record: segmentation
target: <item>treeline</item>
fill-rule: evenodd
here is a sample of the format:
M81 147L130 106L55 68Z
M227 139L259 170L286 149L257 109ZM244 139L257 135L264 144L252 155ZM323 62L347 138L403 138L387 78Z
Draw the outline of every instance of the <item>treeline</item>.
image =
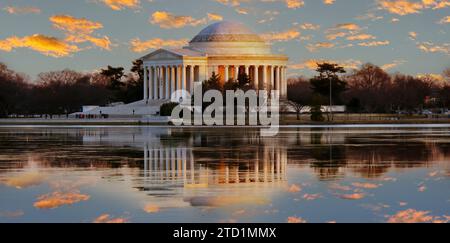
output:
M65 115L79 111L83 105L107 105L116 102L122 102L129 103L143 99L143 75L142 60L135 61L129 73L125 73L124 67L113 67L109 66L97 73L82 73L70 70L54 71L39 74L36 80L32 81L26 75L18 73L10 69L4 64L0 63L0 117L6 117L18 115L23 115L28 116L35 115L44 116Z
M288 97L294 107L299 111L305 106L330 105L330 81L331 83L331 100L333 105L347 105L347 112L364 113L419 113L426 109L430 109L437 113L444 111L450 107L450 68L443 72L441 79L438 79L432 75L427 75L420 77L415 77L398 73L391 75L387 73L379 67L369 63L362 65L360 69L354 70L350 73L346 73L344 69L334 64L325 63L318 65L318 75L310 79L307 79L303 77L291 78L288 85Z

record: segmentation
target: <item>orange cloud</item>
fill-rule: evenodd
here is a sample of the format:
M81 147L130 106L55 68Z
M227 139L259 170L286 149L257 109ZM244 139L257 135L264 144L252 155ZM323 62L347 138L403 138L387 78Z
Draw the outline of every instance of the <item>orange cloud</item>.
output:
M113 218L108 214L104 214L96 218L93 222L94 223L127 223L128 221L127 219L123 218Z
M71 42L77 43L90 42L96 46L100 47L107 50L110 50L111 42L107 36L101 37L96 37L92 36L93 32L104 27L100 22L96 22L83 18L76 18L72 16L68 15L56 15L49 18L55 28L66 32L66 41Z
M307 221L299 217L291 216L292 217L288 217L287 222L290 223L307 223Z
M329 187L328 185L329 189L336 190L344 191L348 191L352 190L352 188L348 186L340 185L342 184L332 183L334 184L330 184ZM314 67L317 68L317 66Z
M160 211L160 207L156 205L152 204L147 204L146 206L145 204L144 210L145 212L150 213L156 213Z
M69 55L80 50L77 46L69 44L65 41L56 38L43 35L39 34L34 34L36 35L22 37L22 38L14 36L0 41L0 50L9 52L16 48L28 48L39 52L45 55L55 57L64 57Z
M380 186L379 184L367 183L362 183L356 182L351 184L355 187L357 187L367 189L375 189L379 187Z
M443 18L438 22L441 24L443 24L450 23L450 16L447 16Z
M300 32L295 29L291 29L281 32L275 32L263 34L262 36L266 41L271 42L278 42L289 41L299 37L301 34Z
M368 34L358 34L356 35L348 36L347 39L348 40L352 41L357 40L362 40L375 39L376 37L372 35Z
M391 13L399 15L405 15L419 13L424 7L423 3L417 2L411 2L407 0L380 0L379 2L380 8L384 9Z
M296 9L301 7L305 4L303 0L285 0L286 4L287 7L291 9Z
M176 40L172 39L164 40L159 38L151 39L146 41L142 41L138 38L137 38L130 41L131 49L132 51L137 52L142 52L151 49L156 49L164 47L179 47L183 46L187 44L189 40L188 39L184 39Z
M391 13L403 16L403 15L414 14L420 13L421 10L426 9L441 9L450 6L450 0L424 0L420 1L400 0L379 0L378 3L380 8L386 10Z
M326 30L325 33L327 34L326 37L329 40L335 40L335 39L344 37L352 34L356 34L361 28L360 26L354 23L340 23L342 24L338 24L333 27Z
M354 193L352 194L346 194L338 195L338 197L342 199L353 200L359 200L364 198L365 196L365 194L361 193Z
M208 19L212 21L221 21L223 20L223 16L220 15L215 13L207 13Z
M241 4L241 2L245 2L249 0L217 0L215 1L225 5L234 6L232 7L240 6Z
M301 191L302 190L301 187L295 184L293 184L289 187L288 191L292 193L296 193Z
M126 8L130 8L135 9L139 7L140 5L140 1L138 0L99 0L102 2L113 10L117 11L122 10Z
M335 3L335 0L323 0L324 4L329 5L331 5Z
M304 199L308 201L316 200L317 199L321 197L321 194L305 194L303 195L303 199Z
M316 25L311 23L304 23L300 25L300 28L304 30L316 30L320 29L320 25Z
M355 69L359 67L362 63L361 61L351 59L347 60L335 60L315 59L309 59L302 63L289 65L289 68L296 69L306 69L315 70L318 68L318 64L325 63L335 63L340 65L347 69ZM342 186L338 184L334 184L336 185L330 185L330 189L341 190L351 190L351 188L346 186Z
M305 47L311 52L314 52L322 48L332 48L336 45L330 42L319 42L314 44L309 44Z
M50 194L46 194L39 197L37 202L34 203L34 207L41 209L52 209L60 207L64 205L71 205L82 201L86 201L89 200L90 196L89 195L81 194L77 192L71 192L65 193L56 191Z
M0 217L13 218L17 218L23 216L25 214L22 210L19 210L15 211L0 211Z
M381 66L381 67L383 70L387 70L397 67L397 66L405 63L407 61L401 60L395 60L391 63L388 63Z
M355 31L360 29L360 26L356 24L352 23L342 23L344 24L339 24L334 27L334 29L338 29L345 30Z
M359 46L370 47L382 46L389 45L390 43L390 41L373 41L371 42L366 42L358 43Z
M439 53L449 54L450 52L450 44L446 43L447 44L438 45L431 42L422 42L417 45L418 49L419 49L425 52L432 53Z
M429 215L430 211L420 211L413 209L408 209L406 210L397 212L395 215L389 216L389 217L387 221L389 223L448 223L450 220L450 216L445 216L441 217L437 216L433 216Z
M22 7L8 6L2 9L10 14L40 14L42 10L36 7Z
M24 173L14 177L8 178L6 180L3 184L7 186L14 187L18 189L21 189L29 187L34 186L40 185L45 180L45 176L37 172L32 172L28 173Z
M190 16L178 16L166 11L157 11L152 14L150 21L153 25L158 25L162 28L167 29L177 28L181 28L185 26L197 26L202 24L206 24L208 19L207 18L197 19L194 18Z

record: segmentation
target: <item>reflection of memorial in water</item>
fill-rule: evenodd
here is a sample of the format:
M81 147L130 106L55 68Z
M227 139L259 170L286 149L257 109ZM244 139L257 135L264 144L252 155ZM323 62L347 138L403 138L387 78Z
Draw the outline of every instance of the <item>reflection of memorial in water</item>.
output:
M144 168L143 172L147 182L156 183L170 183L179 185L185 188L199 188L224 185L258 185L265 184L280 185L286 183L287 151L282 148L270 147L254 148L253 155L249 157L239 159L233 158L225 158L217 154L206 153L196 152L195 148L177 147L155 147L147 142L144 146Z

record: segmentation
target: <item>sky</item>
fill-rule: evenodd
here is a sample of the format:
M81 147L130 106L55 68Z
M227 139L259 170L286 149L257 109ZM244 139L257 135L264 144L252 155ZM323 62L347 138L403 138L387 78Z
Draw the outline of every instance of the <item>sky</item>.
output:
M208 25L221 20L242 22L257 33L262 35L272 46L273 52L289 56L289 76L312 76L317 62L326 61L336 62L350 70L368 62L378 65L390 73L400 72L412 75L431 74L438 76L446 67L450 67L450 0L56 0L0 0L0 61L17 71L27 74L33 79L41 72L69 69L85 72L96 71L108 65L129 68L132 61L159 48L175 48L185 45L199 32Z

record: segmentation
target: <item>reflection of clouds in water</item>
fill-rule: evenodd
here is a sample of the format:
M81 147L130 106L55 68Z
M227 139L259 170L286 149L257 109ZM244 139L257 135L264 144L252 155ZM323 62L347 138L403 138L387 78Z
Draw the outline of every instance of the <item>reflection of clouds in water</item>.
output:
M426 184L425 186L424 182L421 182L420 184L419 182L418 189L417 188L418 192L425 192L427 189Z
M363 193L355 193L351 194L337 194L336 196L342 199L351 200L359 200L364 198L365 196L365 194Z
M18 189L22 189L27 188L33 186L37 186L41 184L45 181L46 177L42 174L38 172L27 172L23 173L19 173L18 175L11 176L13 177L6 178L4 182L1 182L7 186L14 187Z
M66 205L72 205L84 201L88 201L91 196L86 194L81 194L79 188L85 186L92 185L98 180L95 178L84 176L78 176L71 178L71 176L62 175L60 176L56 176L48 182L49 186L53 189L53 192L39 196L33 206L40 209L54 209Z
M389 216L385 216L388 218L387 222L390 223L446 223L450 222L450 216L435 216L429 215L431 211L420 211L413 209L408 209L406 210L400 211L395 214L396 215Z
M128 223L129 221L128 219L119 217L120 218L116 218L112 217L108 214L104 214L96 218L93 222L94 223Z
M292 216L290 216L289 218L288 216L287 222L290 223L306 223L308 222L300 217Z
M148 204L144 206L144 211L148 213L155 213L160 212L160 207L158 205L152 204Z
M375 189L381 186L378 184L368 183L364 183L356 182L351 184L355 187L357 187L367 189Z
M14 211L0 211L0 217L11 218L17 218L23 216L25 213L21 210L18 210Z
M302 191L300 190L302 190L300 186L295 184L293 184L289 187L288 192L293 193L297 193Z
M377 203L379 204L365 204L359 205L362 207L368 209L372 211L379 212L383 210L384 209L390 208L390 205L385 204L381 203Z
M71 205L82 201L86 201L89 200L90 196L85 194L82 194L78 192L59 192L57 191L55 192L39 196L34 204L34 207L41 209L52 209L60 207L64 205Z
M433 177L437 176L440 172L441 171L432 171L434 172L430 172L428 175L429 177Z
M324 215L323 206L337 200L336 210L344 210L345 215L359 216L360 211L353 209L365 203L372 204L359 209L372 216L361 216L362 221L373 221L373 215L394 214L397 210L409 208L406 203L401 205L400 200L408 200L412 206L420 202L428 203L433 213L443 202L441 197L437 201L438 183L446 183L449 175L449 147L444 144L432 144L440 140L424 142L402 139L403 131L388 130L378 133L354 131L349 133L345 130L338 134L324 130L315 130L313 135L304 132L312 129L289 129L275 138L265 139L241 129L223 129L199 130L171 129L165 134L150 134L141 128L101 128L101 133L86 129L45 130L42 134L37 129L35 135L30 135L29 147L18 149L14 141L6 142L6 146L16 146L14 155L16 162L24 149L35 155L35 164L37 169L46 173L41 183L38 173L34 175L16 171L31 171L26 163L7 163L8 169L0 168L0 183L11 187L26 188L48 182L51 189L41 198L50 201L54 198L64 199L54 207L75 204L74 211L86 206L97 213L89 216L89 221L100 215L97 202L79 203L91 196L99 200L119 199L128 201L127 210L140 212L139 220L157 221L186 220L172 215L175 211L194 215L196 221L217 221L229 218L229 222L248 222L270 220L286 221L287 215L293 215L291 221L306 221L296 215L307 216L309 222L329 220L342 220L342 215ZM119 215L101 215L97 222L129 222L119 211ZM2 188L21 196L43 189L39 187L21 191ZM414 172L413 168L421 168L419 177L411 181L405 179ZM307 215L297 211L302 203L311 208ZM428 188L426 198L417 190L425 184ZM373 202L386 202L393 206L388 212L383 205ZM41 202L41 207L53 208L50 202ZM82 187L92 185L87 195ZM41 146L34 146L44 140L49 142ZM301 203L292 203L292 198L297 198ZM26 217L36 217L27 212ZM1 209L16 209L16 207L7 207ZM270 202L274 208L265 206ZM407 132L412 137L418 135ZM447 220L442 215L439 220Z
M303 200L304 199L308 201L312 201L320 198L323 196L320 194L304 194L303 196Z
M351 187L342 185L337 183L333 183L329 185L328 184L328 188L332 190L347 191L351 191L352 189Z

